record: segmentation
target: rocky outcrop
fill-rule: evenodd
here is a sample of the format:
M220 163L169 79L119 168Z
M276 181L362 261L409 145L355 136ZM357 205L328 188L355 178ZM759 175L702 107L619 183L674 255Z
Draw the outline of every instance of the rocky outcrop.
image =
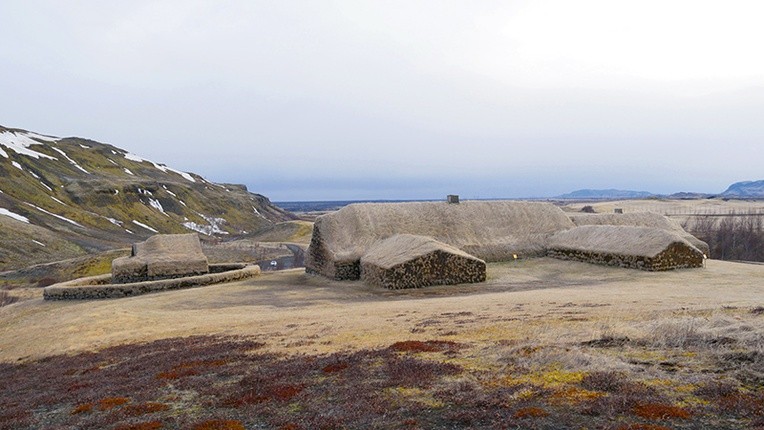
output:
M371 285L394 289L415 288L436 285L447 285L482 282L486 281L486 263L481 260L458 249L428 237L404 234L390 237L373 245L360 261L360 276L363 281Z
M168 279L207 274L209 270L208 261L202 250L198 235L193 234L167 235L156 235L151 237L144 242L133 244L131 256L118 258L112 261L112 283L131 283L155 280Z

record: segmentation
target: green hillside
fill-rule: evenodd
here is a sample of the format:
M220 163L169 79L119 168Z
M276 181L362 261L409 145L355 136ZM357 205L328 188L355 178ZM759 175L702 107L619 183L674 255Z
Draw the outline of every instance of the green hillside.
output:
M0 236L0 271L42 262L79 256L96 251L118 248L143 239L155 233L185 233L196 231L201 235L227 237L255 232L278 222L293 219L291 214L272 205L266 197L248 192L245 186L213 183L198 175L179 171L165 165L146 160L114 146L80 138L60 138L42 135L23 130L0 127Z

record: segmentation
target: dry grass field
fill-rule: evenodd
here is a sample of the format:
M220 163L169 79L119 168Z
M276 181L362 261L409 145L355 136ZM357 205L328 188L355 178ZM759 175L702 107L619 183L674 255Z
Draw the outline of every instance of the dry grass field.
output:
M734 214L746 214L751 213L764 214L764 200L733 200L713 199L693 199L689 200L673 199L647 199L641 200L630 200L591 202L579 202L566 205L562 207L565 211L578 212L585 206L591 206L597 213L613 213L616 208L622 209L624 213L651 212L668 216L682 224L694 216L713 216Z
M628 429L764 428L764 266L708 260L707 268L658 273L602 267L543 258L489 265L487 283L394 291L381 290L356 282L335 282L294 270L270 273L242 282L113 300L78 302L46 302L38 298L0 307L0 428L215 429L455 428Z

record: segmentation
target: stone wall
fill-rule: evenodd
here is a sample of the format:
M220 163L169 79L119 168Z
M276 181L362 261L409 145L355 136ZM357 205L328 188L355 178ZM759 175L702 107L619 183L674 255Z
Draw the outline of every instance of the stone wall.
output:
M675 243L670 245L663 251L654 257L627 255L559 248L549 249L547 253L549 257L565 260L570 260L602 265L651 271L662 271L686 268L698 268L703 266L703 254L697 250L680 243Z
M191 234L155 235L143 242L133 244L131 256L118 258L112 261L112 283L131 283L147 281L178 278L209 273L208 260L202 251L200 242L197 234Z
M428 254L416 257L408 261L391 268L386 268L361 260L361 279L371 285L394 289L416 288L434 285L451 285L455 284L484 282L486 278L486 263L476 258L470 258L438 250Z
M698 268L703 267L704 259L702 251L688 247L680 243L673 243L662 252L653 258L652 266L652 270L669 270L681 268Z
M227 264L220 267L212 266L209 274L174 279L170 279L123 284L111 284L111 275L104 275L79 279L46 287L43 292L44 300L82 300L116 298L134 296L152 292L189 288L220 283L232 282L257 276L261 273L258 265L243 265Z

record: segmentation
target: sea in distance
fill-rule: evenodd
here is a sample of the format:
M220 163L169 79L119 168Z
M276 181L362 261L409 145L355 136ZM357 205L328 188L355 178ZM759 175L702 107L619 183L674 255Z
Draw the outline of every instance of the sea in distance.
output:
M445 201L445 199L429 199L407 200L349 200L327 201L293 201L271 202L275 205L290 212L297 212L301 213L310 212L328 212L337 210L345 206L355 203L392 203L415 202L422 202ZM525 200L550 201L555 200L548 198L522 198L524 199L511 198L479 199L466 199L469 200Z
M342 201L302 201L280 202L271 202L275 205L285 210L292 212L323 212L334 211L351 204L356 203L393 203L410 202L437 201L435 200L344 200Z

